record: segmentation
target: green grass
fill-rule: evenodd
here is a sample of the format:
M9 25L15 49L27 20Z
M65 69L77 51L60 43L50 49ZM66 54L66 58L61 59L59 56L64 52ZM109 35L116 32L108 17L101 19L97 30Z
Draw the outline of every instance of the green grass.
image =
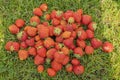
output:
M120 80L120 32L120 1L118 0L0 0L0 80L114 80ZM80 8L82 8L83 9L85 14L89 14L93 17L93 21L97 22L98 26L96 31L95 34L96 37L104 41L107 40L113 43L114 45L114 50L111 54L107 54L101 51L101 49L95 50L94 55L89 56L85 56L80 59L82 64L85 66L85 73L82 75L77 76L72 73L68 73L64 71L64 69L57 73L57 76L53 78L48 77L46 73L46 70L43 74L38 74L36 70L36 66L33 64L33 60L32 57L29 58L25 61L20 61L17 56L17 53L12 53L5 51L4 46L7 41L11 40L16 41L15 36L10 34L8 30L8 26L14 22L17 18L23 18L29 25L29 20L32 15L32 12L33 8L37 7L42 3L46 2L49 6L49 12L54 9L61 10L65 11L69 9L74 11Z

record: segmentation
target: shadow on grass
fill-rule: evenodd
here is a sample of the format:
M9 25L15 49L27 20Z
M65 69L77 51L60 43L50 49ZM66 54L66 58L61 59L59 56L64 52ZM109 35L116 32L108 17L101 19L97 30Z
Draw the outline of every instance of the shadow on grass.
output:
M14 0L10 1L4 0L1 5L2 5L1 9L3 12L3 26L5 27L4 36L5 37L4 40L5 43L2 44L3 48L2 49L2 53L0 53L1 56L0 57L1 61L0 64L0 70L3 70L1 71L0 72L0 80L4 80L2 79L9 80L49 80L110 80L112 79L111 70L110 55L108 54L103 53L100 49L96 50L95 49L94 55L88 56L86 56L86 55L80 59L82 65L83 64L85 67L85 73L82 75L77 76L72 73L67 73L63 68L62 71L58 72L56 77L52 78L48 77L49 76L45 72L41 74L38 74L36 70L36 66L34 66L32 57L27 60L25 61L20 61L17 56L17 53L13 53L7 52L4 50L4 46L5 44L8 40L12 40L16 41L15 36L11 35L7 29L9 25L13 23L17 18L22 18L26 20L28 25L30 17L32 16L32 12L33 8L38 7L41 3L45 2L48 4L50 11L54 9L64 10L65 11L69 9L74 10L74 11L80 8L82 8L85 14L89 14L93 17L93 21L97 22L98 26L96 31L95 33L96 37L102 40L103 40L103 35L101 34L104 30L103 24L101 22L102 19L101 18L102 13L101 12L101 7L100 0L60 0L40 0L42 1L36 0Z

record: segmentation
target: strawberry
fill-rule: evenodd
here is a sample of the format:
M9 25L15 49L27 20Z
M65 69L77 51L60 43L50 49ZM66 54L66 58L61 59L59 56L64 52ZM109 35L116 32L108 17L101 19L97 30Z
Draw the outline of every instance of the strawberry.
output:
M73 29L72 25L68 24L65 26L64 27L64 31L68 31L72 32L73 30Z
M94 49L99 48L102 46L102 41L98 40L100 39L93 38L92 40L91 38L91 44Z
M68 17L73 17L74 12L69 10L67 11L63 14L65 20L68 20L70 18Z
M35 56L37 54L36 49L37 48L31 47L28 49L28 53L33 56Z
M13 41L8 41L5 46L5 49L8 51L12 50L11 49L11 47L13 43Z
M92 17L89 15L82 15L82 24L87 25L92 21Z
M40 36L38 35L35 36L35 41L39 41L40 40Z
M77 29L78 27L79 26L75 23L70 24L72 25L73 30Z
M55 41L61 43L59 42L63 42L63 38L60 34L60 36L57 36L55 39Z
M61 43L55 43L55 47L58 51L59 50L63 47L63 44Z
M52 26L48 26L49 30L49 35L51 36L55 35L53 33L54 27Z
M25 41L28 37L27 33L24 31L22 31L17 34L17 39L21 41Z
M90 22L92 23L89 23L88 27L87 25L88 29L90 29L91 31L95 31L97 27L97 24L94 22Z
M80 65L76 66L73 66L73 72L77 75L83 74L84 72L84 66Z
M79 59L73 58L71 62L73 64L71 65L77 66L75 65L80 65L80 61L78 60Z
M86 42L83 40L81 40L77 39L77 46L83 48L84 49L86 45Z
M44 62L44 58L39 56L40 55L36 55L34 59L34 64L37 65L45 63Z
M40 5L40 9L43 11L47 11L48 7L46 3L44 3Z
M81 22L82 15L77 12L76 11L73 15L75 20L77 23Z
M62 69L62 65L59 63L55 61L52 61L51 63L51 67L56 71L58 71Z
M74 53L80 55L78 56L83 56L84 54L83 49L79 47L77 47L74 49Z
M55 18L60 19L58 20L62 19L63 13L63 11L59 11L59 10L55 12L56 14L55 13Z
M44 17L45 20L50 20L51 19L50 14L46 14Z
M32 37L34 37L37 33L37 28L31 27L28 29L27 30L27 34Z
M26 33L28 29L32 27L30 26L25 26L24 30Z
M15 34L17 34L19 32L19 28L15 25L13 24L9 26L9 29L10 33Z
M42 24L47 27L49 24L48 22L43 22Z
M36 8L33 10L33 14L37 16L42 16L43 14L43 13L40 8Z
M62 33L62 38L66 38L65 39L70 37L71 36L71 32L70 31L66 31Z
M86 30L88 40L89 39L94 38L94 32L88 29L89 30Z
M34 46L35 43L34 38L29 38L31 39L28 39L25 41L28 46Z
M77 35L75 31L74 30L71 34L71 37L75 39Z
M46 57L46 52L47 52L46 48L45 48L42 46L41 46L37 49L37 53L40 57L44 57L42 58Z
M56 71L54 69L50 68L49 69L48 67L47 72L50 77L54 77L56 75Z
M67 64L65 67L66 71L68 72L72 72L73 66L71 64Z
M49 37L44 40L44 45L47 49L53 47L54 47L55 43L53 39Z
M78 9L76 12L82 15L83 14L83 10L82 9Z
M51 14L50 15L52 19L56 17L56 10L52 10Z
M66 65L70 60L69 56L65 56L64 61L63 59L62 65Z
M104 42L103 46L102 44L102 50L107 53L109 53L113 51L113 47L114 48L112 43L105 41L107 42Z
M61 34L62 30L58 27L54 27L54 31L53 32L55 36L59 36Z
M18 56L20 60L26 60L27 59L29 55L28 56L28 51L24 50L19 50L18 52Z
M74 21L74 17L69 17L68 20L69 25L70 24L74 23L75 19Z
M52 25L56 26L60 24L60 21L58 19L54 18L52 20Z
M38 65L37 69L38 73L42 73L44 70L44 66L42 65Z
M43 42L44 41L40 40L36 42L34 47L37 49L39 49L40 46L43 46Z
M64 48L63 46L61 50L65 55L69 55L70 53L69 47L68 49L65 45Z
M36 25L40 24L40 18L37 16L33 16L32 18L31 16L30 23L32 26L38 26Z
M20 48L24 49L28 47L28 45L24 42L26 41L24 41L20 43Z
M16 26L19 28L23 27L25 25L25 21L22 19L17 19L15 22Z
M60 25L67 25L67 22L65 20L61 20L60 23Z
M37 26L38 30L38 33L41 39L42 38L43 39L49 36L49 28L44 26L45 25L39 25Z
M86 46L85 51L86 54L93 54L94 50L95 49L91 46Z
M46 54L47 56L47 58L53 59L55 57L53 57L55 53L57 50L54 48L52 48L48 50Z
M78 38L79 40L83 40L87 39L87 32L86 34L85 30L80 30L77 32Z

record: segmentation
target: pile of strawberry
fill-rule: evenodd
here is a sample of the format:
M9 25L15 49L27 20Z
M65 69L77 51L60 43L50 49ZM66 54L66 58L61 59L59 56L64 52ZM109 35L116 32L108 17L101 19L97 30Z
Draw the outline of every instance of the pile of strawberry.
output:
M46 69L48 74L48 75L52 77L56 75L58 71L60 71L64 66L66 70L68 72L73 72L77 75L83 74L84 72L84 67L81 63L79 59L81 57L85 55L89 55L93 54L95 49L101 48L104 52L109 53L113 51L113 45L109 42L108 41L104 42L94 37L95 27L96 29L96 23L92 21L92 17L90 15L84 14L83 13L82 9L79 9L75 12L68 10L65 12L57 10L52 10L52 12L51 13L47 13L48 8L47 4L41 4L40 7L34 9L33 12L34 15L30 18L30 25L25 25L25 21L22 19L17 19L14 24L10 25L9 27L9 31L16 36L18 40L17 42L9 41L6 43L5 48L8 51L12 51L18 52L18 56L20 60L26 60L29 56L33 56L34 60L34 64L37 66L37 70L40 74L41 73L45 70L44 64L46 63L50 65L49 68ZM89 46L88 44L87 46L86 41L88 42L89 40L90 44ZM45 22L41 22L41 18L43 18ZM84 25L85 27L82 26Z

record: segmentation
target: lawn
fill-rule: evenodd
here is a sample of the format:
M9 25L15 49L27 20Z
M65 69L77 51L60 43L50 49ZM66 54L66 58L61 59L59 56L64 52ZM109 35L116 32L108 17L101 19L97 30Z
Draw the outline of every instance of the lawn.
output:
M120 0L0 0L0 80L120 80ZM33 64L33 60L32 57L31 57L24 61L20 61L17 56L17 53L12 53L5 51L4 46L7 41L11 40L16 41L15 36L11 35L9 31L8 30L8 26L14 22L17 18L22 18L27 21L27 24L29 24L29 20L32 15L33 8L37 7L42 3L47 3L49 7L49 11L53 10L54 9L61 10L65 11L69 9L74 11L80 8L82 8L84 12L84 14L88 14L92 16L94 21L97 23L97 29L95 32L95 36L100 39L104 41L108 40L108 41L112 42L114 46L114 50L111 54L107 54L103 52L99 49L95 50L94 54L90 56L86 56L86 55L80 59L81 63L85 66L85 73L82 75L77 76L72 73L68 73L64 71L64 69L57 73L57 76L52 78L48 77L45 70L42 74L37 73L36 68L37 67ZM48 67L47 64L46 67Z

